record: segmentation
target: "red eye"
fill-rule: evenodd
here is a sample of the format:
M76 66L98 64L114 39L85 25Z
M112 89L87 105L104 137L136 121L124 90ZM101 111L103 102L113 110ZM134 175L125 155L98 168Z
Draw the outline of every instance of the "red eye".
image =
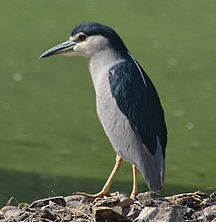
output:
M80 34L78 37L80 41L84 41L85 40L87 36L84 34Z

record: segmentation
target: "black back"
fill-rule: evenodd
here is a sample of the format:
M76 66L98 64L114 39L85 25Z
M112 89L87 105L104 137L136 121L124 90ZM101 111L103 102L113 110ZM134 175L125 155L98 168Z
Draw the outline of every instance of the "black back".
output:
M159 97L154 86L149 78L142 68L131 59L126 60L113 66L109 71L109 79L112 95L115 99L121 111L128 119L133 130L137 134L141 137L143 143L153 155L156 153L157 145L157 136L159 140L162 147L162 154L165 158L165 150L167 142L167 131L164 116L164 112L162 107L160 101Z

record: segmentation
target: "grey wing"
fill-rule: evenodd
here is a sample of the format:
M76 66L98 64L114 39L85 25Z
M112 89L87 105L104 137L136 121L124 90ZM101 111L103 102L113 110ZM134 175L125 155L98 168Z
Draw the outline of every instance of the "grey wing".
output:
M113 66L109 71L109 79L112 96L114 97L118 106L121 111L127 118L133 130L142 141L144 149L147 149L143 163L138 163L143 166L138 167L144 169L140 169L146 180L151 190L159 189L158 187L162 186L164 178L164 167L165 151L167 140L167 131L164 116L164 112L160 102L160 100L154 86L149 78L135 60L131 59L130 61L124 61ZM156 174L158 174L158 179L156 178ZM160 151L158 148L160 145Z

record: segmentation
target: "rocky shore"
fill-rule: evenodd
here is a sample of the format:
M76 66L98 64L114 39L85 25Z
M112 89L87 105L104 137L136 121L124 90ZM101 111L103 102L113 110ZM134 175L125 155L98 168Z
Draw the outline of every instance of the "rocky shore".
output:
M124 222L185 222L216 221L216 192L209 194L197 191L193 193L186 193L162 198L155 195L150 192L142 193L138 194L135 201L132 200L126 196L117 192L112 194L108 197L94 199L81 194L75 193L70 196L63 197L61 196L54 197L37 200L30 204L19 204L16 206L9 204L0 209L0 222L16 222L20 221L25 222L73 222Z

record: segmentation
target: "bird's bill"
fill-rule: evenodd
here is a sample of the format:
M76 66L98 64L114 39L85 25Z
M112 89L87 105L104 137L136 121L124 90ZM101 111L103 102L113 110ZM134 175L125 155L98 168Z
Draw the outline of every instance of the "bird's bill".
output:
M73 51L73 49L76 44L76 42L71 40L67 40L69 41L66 41L60 44L49 49L42 54L40 55L39 59L47 57L54 55L63 53L68 51L71 50Z

